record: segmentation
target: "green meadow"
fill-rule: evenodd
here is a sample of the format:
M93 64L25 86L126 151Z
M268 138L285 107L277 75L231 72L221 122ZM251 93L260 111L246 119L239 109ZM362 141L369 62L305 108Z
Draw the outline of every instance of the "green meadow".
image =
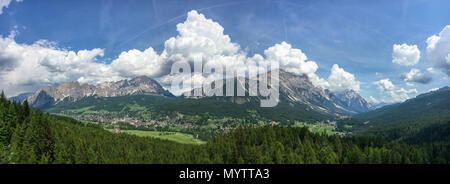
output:
M193 135L184 133L177 132L157 131L153 131L133 130L120 130L122 131L132 135L134 135L142 137L151 137L168 140L173 141L184 144L203 144L207 142L194 138L194 136Z
M328 135L332 135L336 134L336 130L335 132L336 127L331 125L323 125L321 126L317 124L319 123L313 124L306 123L300 122L296 122L298 123L295 123L294 127L304 127L308 128L311 132L318 133L324 133Z

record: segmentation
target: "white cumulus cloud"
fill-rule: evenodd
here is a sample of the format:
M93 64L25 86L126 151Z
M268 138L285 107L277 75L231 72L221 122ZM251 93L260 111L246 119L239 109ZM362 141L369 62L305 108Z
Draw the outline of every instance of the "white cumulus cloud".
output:
M411 89L407 90L403 88L401 88L395 91L398 93L404 93L408 94L413 93L418 93L417 89Z
M103 49L96 48L91 50L87 50L71 51L56 47L54 43L44 40L40 40L30 45L17 43L14 39L15 33L13 32L9 37L0 37L0 65L3 65L0 69L0 86L10 94L16 94L20 92L36 90L36 88L61 82L72 81L78 81L84 83L92 83L115 80L121 79L108 65L97 61L98 57L103 57L104 52Z
M377 99L372 96L369 97L369 102L373 104L377 104L381 103L380 100Z
M391 100L387 102L394 103L402 102L410 98L407 93L403 92L397 93L393 91L389 91L388 94L390 95L391 99Z
M316 86L325 88L328 87L328 82L325 80L318 77L315 73L318 69L318 65L313 61L307 61L307 57L300 49L292 48L291 45L285 42L275 45L269 48L264 51L266 58L269 62L278 62L280 68L286 71L300 75L307 75L313 84Z
M170 84L170 80L180 78L184 81L191 81L196 85L211 77L218 78L218 76L210 76L206 74L184 75L170 75L170 70L173 62L185 61L191 64L191 70L195 60L200 57L204 65L223 65L223 70L227 69L236 70L251 67L253 71L260 67L268 65L276 61L281 69L297 74L308 76L312 83L318 87L329 88L334 91L341 91L347 89L359 91L359 84L354 75L345 71L337 65L333 66L328 80L319 77L316 73L318 66L316 62L309 60L305 53L286 42L282 42L266 49L263 55L256 54L250 57L238 44L231 42L230 36L224 34L224 27L194 10L189 12L185 21L176 26L178 34L165 42L163 52L157 53L152 47L142 50L133 49L123 52L110 63L103 62L104 49L99 48L75 51L59 47L55 42L40 40L32 44L17 43L14 38L17 33L13 31L8 37L0 36L0 88L6 90L7 94L14 95L23 92L33 91L41 87L68 81L77 81L81 83L96 83L108 81L115 81L141 75L145 75L160 79L163 84Z
M347 89L349 90L353 90L357 92L359 92L360 88L360 82L355 80L355 76L341 68L336 64L335 63L332 67L330 76L328 78L329 89L333 91L343 91Z
M431 74L427 72L422 72L418 69L414 69L414 68L409 71L411 72L401 74L399 77L400 79L405 81L408 82L414 82L423 84L427 84L431 82L432 78Z
M433 64L434 68L438 69L450 76L450 25L445 26L442 31L437 35L430 36L427 40L427 56L429 61Z
M414 65L418 63L420 58L420 51L417 46L418 45L409 45L405 44L397 45L399 44L394 44L393 47L393 51L392 55L393 59L392 62L398 64L408 66Z
M387 100L383 100L383 102L390 103L395 103L402 102L410 98L408 94L415 94L419 92L415 89L407 89L401 88L396 90L396 86L387 78L388 79L384 79L374 82L375 85L377 85L378 89L389 96L389 99Z
M12 1L13 0L0 0L0 16L3 12L4 7L5 9L8 8L8 7ZM24 0L16 0L16 2L21 2Z
M178 57L177 56L188 58L193 55L200 54L208 56L217 55L223 55L227 56L236 54L239 50L239 45L231 42L230 36L223 34L224 28L218 23L206 18L203 14L200 14L194 10L188 13L186 21L177 25L177 30L180 34L176 37L173 37L165 42L165 52L170 56Z
M434 68L433 67L429 67L428 69L427 67L427 71L431 73L435 73L436 72Z
M146 75L152 77L159 77L170 69L167 66L164 56L158 55L151 47L143 51L140 51L135 49L124 52L121 53L118 58L114 60L111 64L111 66L115 71L119 72L121 76L126 77L130 77L142 75Z
M391 91L395 90L395 85L393 85L391 81L387 78L385 79L384 79L374 82L375 85L377 85L379 90L382 91Z

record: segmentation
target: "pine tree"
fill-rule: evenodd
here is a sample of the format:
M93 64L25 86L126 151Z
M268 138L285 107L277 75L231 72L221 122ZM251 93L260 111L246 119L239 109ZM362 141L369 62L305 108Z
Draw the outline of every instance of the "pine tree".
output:
M0 148L4 147L2 146L7 146L9 143L10 137L10 133L11 129L9 123L4 121L1 118L0 120Z
M349 152L346 158L346 163L353 164L358 164L367 163L366 156L356 145L354 145L352 151Z
M20 124L14 129L13 134L11 140L11 162L14 163L23 163L25 160L27 152L24 148L25 147L27 147L26 143L24 142L25 128L25 124L21 125Z
M321 159L321 163L324 164L335 164L339 163L338 157L336 153L328 146L324 146L319 152L319 158Z
M304 151L305 151L304 154L304 160L306 164L315 164L320 163L318 159L317 161L316 153L310 143L311 142L306 142L306 145Z
M5 103L7 100L3 90L2 91L0 95L0 101L1 103Z
M27 117L29 116L30 112L30 108L27 100L24 100L23 104L24 108L24 116Z
M421 151L417 150L419 149L414 149L413 153L412 154L412 160L411 160L412 162L417 164L424 163L424 161Z
M40 159L39 162L39 164L49 164L50 163L49 160L49 156L45 154L43 154Z
M65 144L61 143L63 144L57 144L55 150L55 163L58 164L63 164L70 163L70 159L69 155L68 150L65 145Z

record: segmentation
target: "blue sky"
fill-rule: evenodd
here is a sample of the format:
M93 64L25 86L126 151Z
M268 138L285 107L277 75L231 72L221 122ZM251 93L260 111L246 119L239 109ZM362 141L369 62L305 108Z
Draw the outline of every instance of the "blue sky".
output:
M13 31L17 31L14 39L16 43L30 45L39 40L47 40L56 43L58 48L77 51L79 50L100 48L104 49L104 55L97 62L110 63L123 52L134 49L143 50L152 47L158 53L163 52L165 41L178 34L176 25L185 21L188 11L195 10L224 27L224 34L229 35L232 42L237 44L250 55L263 54L265 49L284 41L306 54L309 60L315 61L319 68L316 72L320 78L327 78L334 63L348 72L353 74L360 83L360 93L367 99L371 96L378 100L390 98L389 94L380 90L374 82L383 79L389 79L397 89L416 89L418 94L410 93L409 98L434 88L438 88L450 84L449 76L437 68L430 74L432 81L425 84L409 82L409 86L398 75L409 72L413 68L425 72L434 65L427 60L427 38L433 35L438 35L450 22L450 1L405 0L357 1L346 0L336 1L290 1L286 0L266 1L205 1L201 0L189 1L154 0L150 1L138 0L116 1L68 0L44 0L40 1L26 0L19 2L13 0L0 15L0 35L7 37ZM420 52L420 58L417 64L406 66L393 63L393 44L417 45Z

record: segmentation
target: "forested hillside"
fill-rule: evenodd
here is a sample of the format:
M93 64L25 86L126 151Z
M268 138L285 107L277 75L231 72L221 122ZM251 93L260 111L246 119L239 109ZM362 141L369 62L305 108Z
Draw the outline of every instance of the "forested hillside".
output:
M410 99L402 103L388 106L369 112L356 115L354 123L357 124L355 130L359 135L375 137L379 139L391 141L401 141L410 143L433 142L449 142L448 138L449 134L448 129L450 125L450 87L444 87L439 90L419 95L415 98Z
M357 119L363 121L368 121L372 125L382 125L395 124L400 121L407 122L407 121L414 122L418 119L424 118L431 119L450 119L450 87L444 87L436 91L422 94L414 98L408 100L402 103L387 106L371 111L364 113L358 114L353 117Z
M5 163L448 163L450 159L450 148L448 144L428 144L424 147L420 144L412 145L401 143L390 143L373 139L350 137L329 136L310 132L305 128L297 128L281 126L247 127L241 127L221 136L215 138L206 144L200 145L188 145L151 138L139 137L122 133L112 133L92 124L85 124L69 118L63 118L45 114L38 110L29 108L26 101L22 104L15 102L8 102L2 93L0 101L0 162Z
M133 113L133 111L137 111L142 114L143 113L168 115L175 112L187 115L203 115L206 111L210 115L218 118L227 117L254 119L254 115L256 115L262 118L276 121L299 120L310 120L312 121L324 119L328 117L313 111L310 112L303 110L307 107L299 108L292 108L288 103L281 103L277 106L273 108L261 108L258 101L252 101L241 104L230 99L231 97L215 97L195 99L175 98L170 98L162 96L142 95L127 95L129 96L111 97L106 98L100 97L87 97L75 102L63 102L56 104L50 108L44 110L52 113L73 112L83 113L83 111L76 111L80 109L87 108L92 112L108 112ZM129 108L131 105L140 109ZM247 113L250 111L255 112L255 114ZM129 114L132 116L135 114Z

